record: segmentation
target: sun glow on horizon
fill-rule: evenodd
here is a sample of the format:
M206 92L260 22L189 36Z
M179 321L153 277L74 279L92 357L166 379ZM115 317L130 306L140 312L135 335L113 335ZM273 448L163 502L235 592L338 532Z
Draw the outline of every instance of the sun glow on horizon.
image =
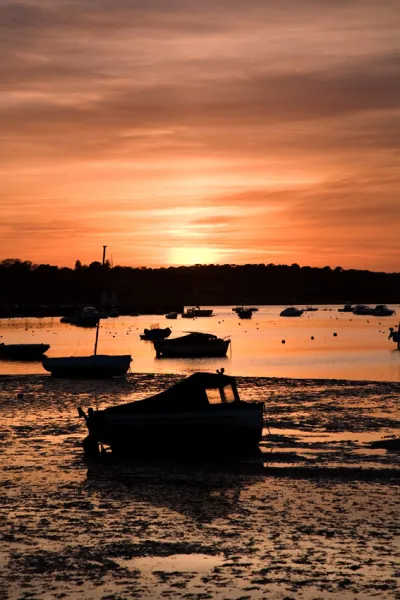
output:
M210 264L217 263L222 257L222 253L213 248L202 246L189 246L185 247L176 247L168 249L167 259L167 263L173 266L186 266L198 264Z

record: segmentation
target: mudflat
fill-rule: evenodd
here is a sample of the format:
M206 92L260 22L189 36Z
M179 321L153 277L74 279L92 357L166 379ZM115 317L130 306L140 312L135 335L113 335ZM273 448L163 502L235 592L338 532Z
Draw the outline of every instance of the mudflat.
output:
M399 437L399 383L259 378L237 378L242 399L266 402L267 418L259 456L241 461L186 462L183 450L181 461L145 460L117 463L108 455L102 461L90 462L84 458L80 444L86 434L84 422L78 418L77 407L103 407L147 396L179 380L179 375L133 374L124 379L106 382L54 380L45 376L0 376L0 598L37 600L62 598L115 600L133 598L237 599L268 598L304 599L331 598L339 599L400 598L399 575L399 489L400 455L396 448L385 447L385 442Z

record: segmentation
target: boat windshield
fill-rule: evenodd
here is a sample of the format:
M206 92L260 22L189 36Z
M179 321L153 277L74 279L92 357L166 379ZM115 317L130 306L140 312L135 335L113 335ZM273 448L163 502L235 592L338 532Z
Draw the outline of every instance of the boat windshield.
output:
M219 388L207 389L206 391L209 404L231 403L235 401L235 396L233 390L232 385L229 384L223 387Z

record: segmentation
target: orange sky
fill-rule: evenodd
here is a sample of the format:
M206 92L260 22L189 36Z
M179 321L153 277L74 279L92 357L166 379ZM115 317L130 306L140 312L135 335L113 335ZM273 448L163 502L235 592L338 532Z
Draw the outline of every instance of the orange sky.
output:
M200 263L280 263L400 271L400 181L399 158L400 120L400 5L398 0L29 0L14 3L0 0L0 201L0 259L12 257L73 267L76 258L85 263L101 259L103 244L107 244L115 264L158 266Z

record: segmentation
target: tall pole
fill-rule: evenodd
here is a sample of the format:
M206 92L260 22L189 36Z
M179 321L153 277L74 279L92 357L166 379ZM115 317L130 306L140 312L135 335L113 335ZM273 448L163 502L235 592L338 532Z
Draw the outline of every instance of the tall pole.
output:
M98 318L97 326L96 330L96 334L94 350L94 355L98 354L97 353L98 340L99 334L100 318ZM102 265L104 268L105 263L106 251L107 246L105 244L103 247L103 254Z

